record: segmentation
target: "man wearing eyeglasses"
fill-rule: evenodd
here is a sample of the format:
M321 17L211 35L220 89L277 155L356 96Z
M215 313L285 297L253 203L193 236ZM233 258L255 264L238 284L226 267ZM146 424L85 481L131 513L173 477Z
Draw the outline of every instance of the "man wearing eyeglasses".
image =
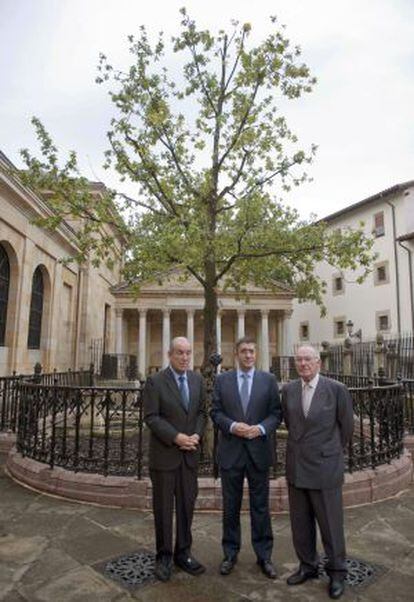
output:
M346 574L342 495L342 486L344 475L344 450L351 440L353 428L353 406L349 391L343 384L320 375L320 355L312 346L303 346L296 351L295 364L300 378L287 384L283 389L282 399L283 413L288 432L286 459L286 476L288 484L291 527L294 547L300 563L298 569L286 580L289 586L299 585L318 576L318 556L316 548L316 522L319 527L325 552L328 559L325 568L330 578L328 592L331 599L339 599L343 593Z

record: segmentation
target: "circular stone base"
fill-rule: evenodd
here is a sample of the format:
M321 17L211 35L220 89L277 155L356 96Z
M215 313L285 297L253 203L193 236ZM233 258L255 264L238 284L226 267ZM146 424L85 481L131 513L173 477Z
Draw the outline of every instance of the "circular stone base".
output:
M19 482L41 492L75 500L109 506L143 509L152 509L152 492L150 479L146 478L140 480L130 477L105 476L97 474L77 473L58 467L51 469L46 465L20 455L14 447L9 454L6 465L8 473ZM374 502L392 497L407 488L412 480L413 465L410 452L406 449L402 456L388 464L346 475L343 489L344 507ZM220 479L206 478L199 478L199 492L196 505L196 510L220 510L222 506L221 484ZM273 513L288 511L288 499L286 478L270 479L270 508ZM244 495L242 510L248 510L248 495Z

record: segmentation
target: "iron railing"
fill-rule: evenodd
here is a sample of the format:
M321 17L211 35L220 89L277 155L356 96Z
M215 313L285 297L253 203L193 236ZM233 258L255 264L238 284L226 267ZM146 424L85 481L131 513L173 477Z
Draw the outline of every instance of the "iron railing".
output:
M33 374L21 375L14 374L10 376L0 377L0 432L8 432L15 433L18 426L18 421L21 390L22 383L35 383L49 386L54 385L83 386L88 386L93 384L94 377L93 366L86 370L58 372L56 370L51 373L42 373L40 364L37 364Z
M47 464L51 467L60 466L69 470L110 475L134 476L139 479L148 474L147 454L149 433L143 422L142 384L137 388L48 386L24 382L20 385L21 397L17 439L17 448L21 454ZM402 384L379 387L370 386L351 390L354 405L355 427L354 437L346 459L347 470L351 472L389 462L400 455L403 449L405 388ZM217 434L210 424L208 428L209 435L204 438L201 457L200 475L217 476L216 454ZM276 477L284 474L286 443L286 431L281 428L277 438L277 459L271 476Z
M374 468L382 464L389 463L392 459L397 458L401 455L404 445L404 389L401 383L387 386L377 387L372 386L350 390L353 399L354 411L354 436L348 450L348 468L350 472L370 467Z

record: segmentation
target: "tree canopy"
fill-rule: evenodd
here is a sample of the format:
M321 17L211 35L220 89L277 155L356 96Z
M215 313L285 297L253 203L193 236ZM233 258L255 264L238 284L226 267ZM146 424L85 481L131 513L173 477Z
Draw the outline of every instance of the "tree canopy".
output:
M109 148L106 154L106 166L115 168L119 174L137 185L135 198L112 194L99 205L93 205L85 180L79 179L75 152L61 169L58 165L57 150L40 122L34 121L43 148L41 161L24 150L26 182L53 192L48 196L60 216L47 226L56 226L56 220L74 213L83 220L81 255L93 251L98 261L109 257L113 238L96 236L103 223L110 223L121 229L128 240L126 277L132 281L147 280L176 266L199 281L205 292L204 339L205 361L216 346L215 333L218 290L229 287L243 294L249 282L273 290L281 282L291 288L301 300L310 299L323 306L324 283L314 271L315 263L325 260L340 269L361 269L359 279L365 276L372 260L372 241L364 236L362 230L329 230L324 222L300 220L298 213L283 203L283 196L307 178L305 167L312 159L316 149L302 150L281 111L285 99L295 101L312 90L316 80L302 61L300 47L292 46L275 17L271 19L273 32L258 44L251 43L251 25L233 22L229 31L221 30L216 34L198 28L186 11L181 9L181 32L168 43L162 33L152 43L143 25L136 36L129 36L131 63L126 71L115 70L104 54L100 56L98 83L111 85L110 94L115 110L108 135ZM127 220L123 222L114 208L115 202Z

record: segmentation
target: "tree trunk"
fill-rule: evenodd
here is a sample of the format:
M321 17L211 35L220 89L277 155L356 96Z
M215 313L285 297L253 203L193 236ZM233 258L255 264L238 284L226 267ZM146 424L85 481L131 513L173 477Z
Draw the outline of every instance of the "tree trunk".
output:
M204 309L204 354L202 366L203 373L209 366L209 361L211 354L217 351L216 323L217 315L217 294L216 287L210 283L214 282L215 273L213 278L211 272L206 279L206 284L204 288L204 296L205 300ZM208 268L206 263L206 268L210 271L215 270L214 262L209 262Z

